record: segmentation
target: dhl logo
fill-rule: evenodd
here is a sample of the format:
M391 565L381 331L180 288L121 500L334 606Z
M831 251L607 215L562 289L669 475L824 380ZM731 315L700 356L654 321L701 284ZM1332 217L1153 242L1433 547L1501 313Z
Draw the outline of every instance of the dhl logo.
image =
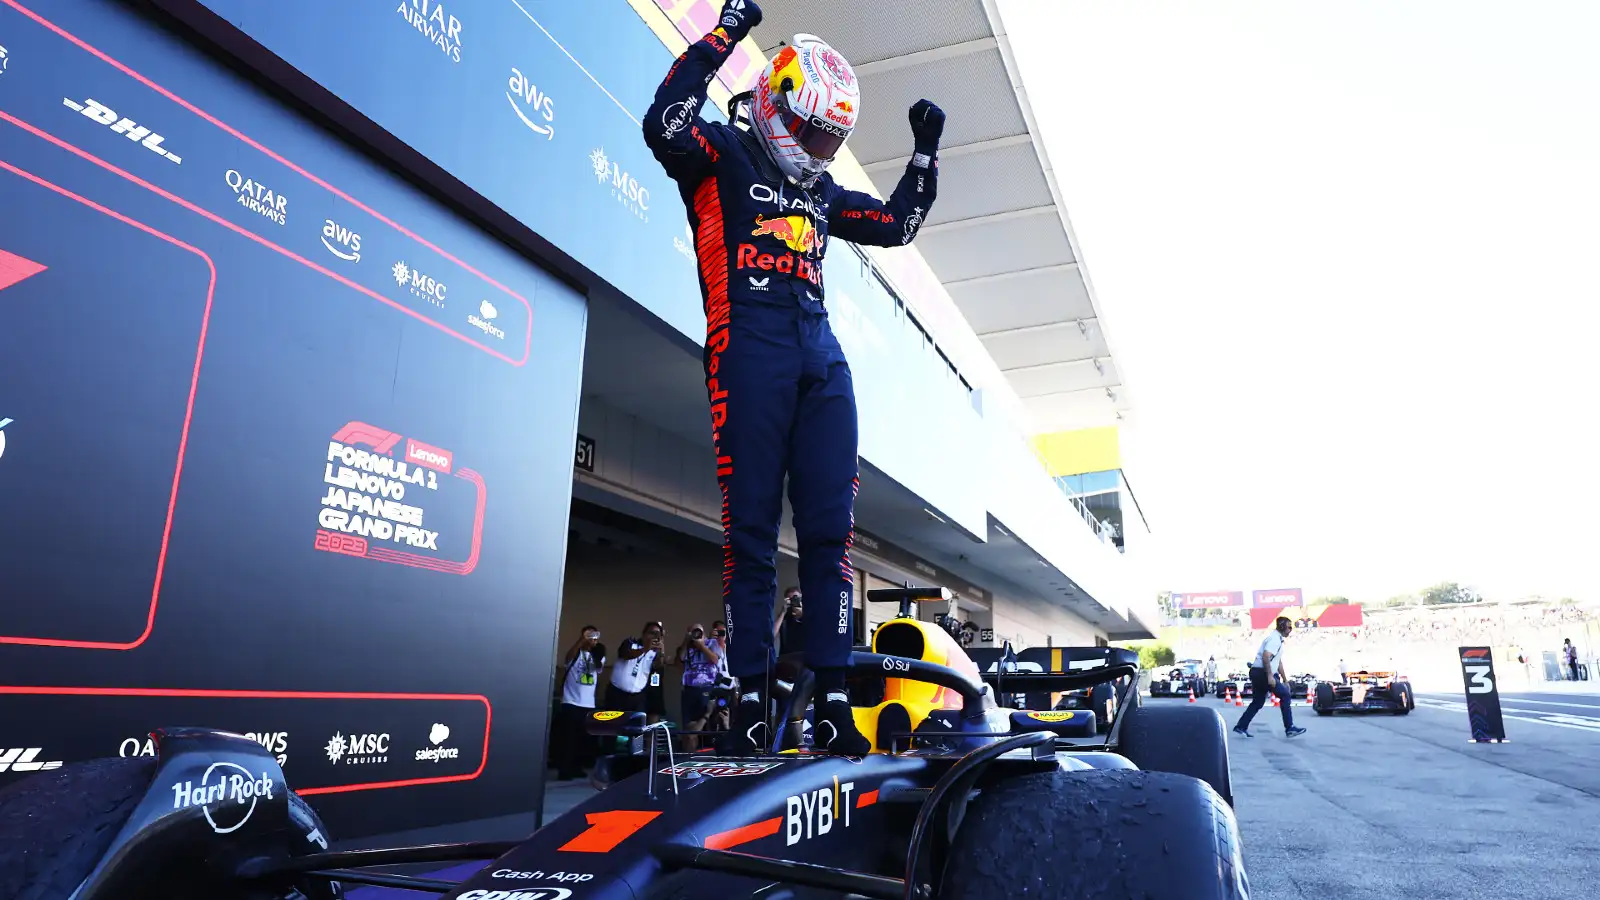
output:
M758 214L752 236L768 235L780 240L793 251L809 255L815 253L820 243L820 235L809 218L802 215L793 215L767 218Z

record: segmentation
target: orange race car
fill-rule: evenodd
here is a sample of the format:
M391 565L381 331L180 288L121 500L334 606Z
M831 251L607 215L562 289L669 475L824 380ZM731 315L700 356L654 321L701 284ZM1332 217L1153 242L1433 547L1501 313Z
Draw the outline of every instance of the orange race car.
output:
M1318 715L1327 716L1337 712L1385 712L1396 715L1405 715L1415 708L1414 691L1406 677L1395 672L1362 670L1346 673L1344 683L1324 681L1316 685L1312 706Z

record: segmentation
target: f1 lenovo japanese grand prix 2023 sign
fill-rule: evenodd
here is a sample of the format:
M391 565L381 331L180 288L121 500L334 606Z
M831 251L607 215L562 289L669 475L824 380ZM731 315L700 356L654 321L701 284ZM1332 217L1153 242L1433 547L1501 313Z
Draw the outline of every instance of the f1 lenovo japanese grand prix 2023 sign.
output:
M555 619L565 543L587 308L582 297L391 172L318 128L128 4L100 0L0 1L0 348L0 634L0 784L97 757L149 755L151 729L188 725L248 734L281 764L293 790L309 797L339 838L522 812L535 797L548 703L527 679L552 668L548 623ZM434 45L417 33L417 48L453 67L472 59L470 45ZM215 784L195 778L187 802L210 802ZM294 27L323 29L314 15Z

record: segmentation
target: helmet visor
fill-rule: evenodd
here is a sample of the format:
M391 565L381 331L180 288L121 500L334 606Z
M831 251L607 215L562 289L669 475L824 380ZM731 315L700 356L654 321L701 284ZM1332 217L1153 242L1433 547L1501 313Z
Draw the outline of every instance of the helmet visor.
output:
M806 117L794 111L785 103L780 106L784 126L797 143L812 157L820 160L831 161L845 142L849 132L844 129L818 117Z

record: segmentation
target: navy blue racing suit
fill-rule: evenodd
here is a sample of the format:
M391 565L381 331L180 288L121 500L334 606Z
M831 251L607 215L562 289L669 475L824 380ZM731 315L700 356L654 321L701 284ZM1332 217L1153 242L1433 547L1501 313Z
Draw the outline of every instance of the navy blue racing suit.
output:
M800 557L800 586L805 599L806 663L811 669L844 667L851 649L853 504L859 484L857 414L850 368L829 324L825 308L822 263L830 236L864 245L897 246L911 243L935 198L937 167L933 153L916 153L887 203L838 186L826 172L806 190L784 179L754 132L699 117L708 84L733 47L719 29L691 45L672 65L643 121L645 142L681 190L693 234L708 329L703 358L722 504L724 539L723 593L731 675L743 679L761 677L773 663L773 618L776 584L775 562L785 474Z

